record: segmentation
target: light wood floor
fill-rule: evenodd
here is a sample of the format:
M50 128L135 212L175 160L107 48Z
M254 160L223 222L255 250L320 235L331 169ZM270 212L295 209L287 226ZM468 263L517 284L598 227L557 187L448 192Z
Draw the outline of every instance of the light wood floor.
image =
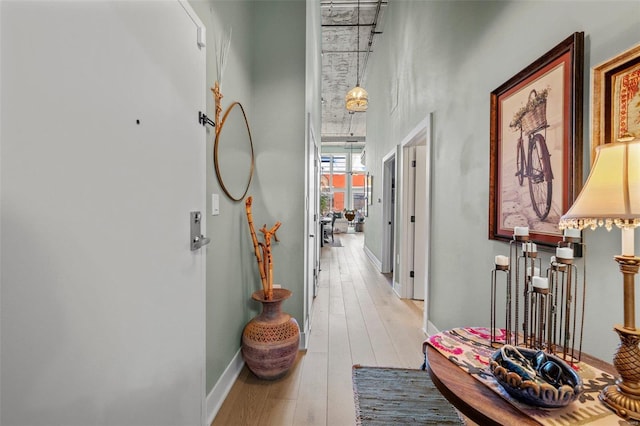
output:
M351 375L353 364L415 368L419 368L423 360L422 341L426 338L421 328L422 316L421 305L397 298L386 278L378 272L363 252L363 233L337 235L344 247L332 247L325 245L322 250L318 294L314 302L309 346L307 352L300 352L293 368L284 378L273 382L259 380L244 368L213 422L214 426L258 425L265 426L300 426L307 425L348 426L356 424Z

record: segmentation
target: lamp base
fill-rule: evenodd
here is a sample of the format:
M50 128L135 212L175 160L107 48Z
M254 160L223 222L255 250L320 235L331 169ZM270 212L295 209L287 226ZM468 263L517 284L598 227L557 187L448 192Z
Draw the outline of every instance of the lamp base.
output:
M640 420L640 348L637 346L640 341L640 331L628 329L620 325L616 325L615 330L619 335L621 340L621 344L614 358L614 365L620 376L615 385L608 386L603 390L599 396L600 400L618 415L626 419Z

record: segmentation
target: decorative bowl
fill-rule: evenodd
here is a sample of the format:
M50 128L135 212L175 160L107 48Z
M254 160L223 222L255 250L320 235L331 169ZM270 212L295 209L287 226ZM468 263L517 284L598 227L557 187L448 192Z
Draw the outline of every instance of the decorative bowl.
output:
M493 353L490 362L490 370L500 385L515 399L529 405L550 408L564 407L574 401L583 392L583 382L579 375L565 362L557 356L537 350L527 349L506 345Z

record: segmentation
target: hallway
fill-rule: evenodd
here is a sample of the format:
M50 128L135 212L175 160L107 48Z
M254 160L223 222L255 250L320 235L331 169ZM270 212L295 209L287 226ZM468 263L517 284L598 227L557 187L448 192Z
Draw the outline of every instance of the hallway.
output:
M263 426L314 425L348 426L356 424L351 377L352 364L419 368L423 360L421 346L425 336L421 327L423 313L415 302L399 299L393 292L385 276L379 273L364 253L362 233L351 234L336 234L336 238L341 240L343 247L322 247L318 294L313 304L312 325L308 350L300 353L292 370L282 379L272 382L258 380L245 366L213 422L213 426L259 425Z

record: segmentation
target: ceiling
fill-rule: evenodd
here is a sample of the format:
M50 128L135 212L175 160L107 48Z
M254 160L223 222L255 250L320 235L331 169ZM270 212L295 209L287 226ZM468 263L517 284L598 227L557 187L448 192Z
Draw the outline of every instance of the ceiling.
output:
M321 140L323 146L332 145L342 146L348 143L364 144L366 133L366 112L348 112L345 106L345 94L358 83L358 70L360 86L366 89L366 75L369 58L382 31L382 25L389 0L321 0L322 28L322 119Z

